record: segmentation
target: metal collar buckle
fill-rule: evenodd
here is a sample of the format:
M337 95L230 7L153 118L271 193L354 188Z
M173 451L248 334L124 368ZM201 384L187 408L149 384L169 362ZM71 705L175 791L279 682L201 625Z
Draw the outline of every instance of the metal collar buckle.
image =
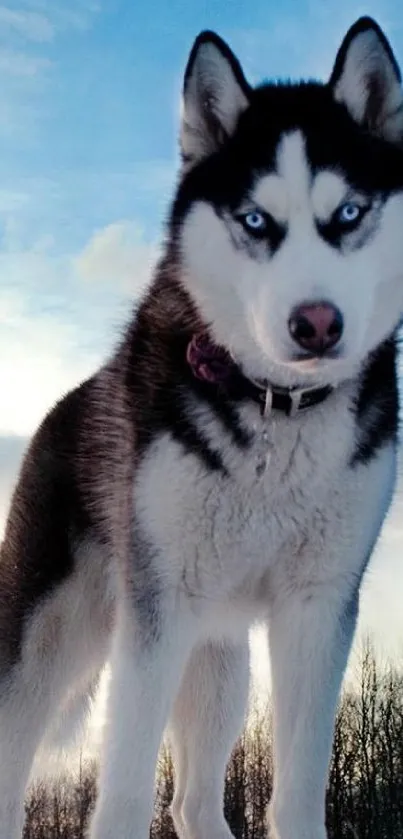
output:
M262 409L261 413L264 418L267 418L270 414L272 410L273 394L271 388L267 387L264 396L264 400Z
M304 406L303 402L303 398L306 393L311 392L312 389L308 388L302 388L289 391L288 395L291 403L289 413L289 417L294 417L298 413L303 410L309 407L309 401Z
M306 395L316 393L324 389L321 388L297 388L290 390L277 387L267 387L264 393L262 401L262 415L265 419L271 414L272 410L279 406L276 403L280 397L282 401L281 409L285 411L289 417L294 417L298 414L310 408L316 402L313 400L305 399ZM284 400L288 400L288 408L285 407Z

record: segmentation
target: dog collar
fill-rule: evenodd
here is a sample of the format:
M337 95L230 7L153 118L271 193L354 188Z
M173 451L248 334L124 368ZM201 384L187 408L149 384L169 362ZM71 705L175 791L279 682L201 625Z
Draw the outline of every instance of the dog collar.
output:
M239 400L250 399L259 404L262 416L266 417L274 410L282 411L288 416L292 417L323 402L333 392L333 387L329 385L309 388L286 388L272 385L271 383L252 380L245 376L228 351L224 348L215 344L204 334L198 334L193 336L187 347L186 358L194 376L198 379L216 386L225 392L232 399Z

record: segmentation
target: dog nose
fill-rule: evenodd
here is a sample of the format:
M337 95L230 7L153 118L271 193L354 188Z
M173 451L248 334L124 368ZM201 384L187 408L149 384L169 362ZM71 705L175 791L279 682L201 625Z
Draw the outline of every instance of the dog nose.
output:
M290 335L297 344L315 354L322 354L337 344L341 337L343 330L343 316L338 308L328 302L314 302L300 305L294 309L288 323Z

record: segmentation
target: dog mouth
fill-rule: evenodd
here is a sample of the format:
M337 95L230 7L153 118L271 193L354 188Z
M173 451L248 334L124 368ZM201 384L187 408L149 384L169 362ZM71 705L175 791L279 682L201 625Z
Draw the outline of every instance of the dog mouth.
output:
M322 363L322 364L328 361L340 360L343 354L342 349L338 347L339 348L325 349L321 351L300 351L292 353L289 359L291 363L301 364L313 366L317 366Z

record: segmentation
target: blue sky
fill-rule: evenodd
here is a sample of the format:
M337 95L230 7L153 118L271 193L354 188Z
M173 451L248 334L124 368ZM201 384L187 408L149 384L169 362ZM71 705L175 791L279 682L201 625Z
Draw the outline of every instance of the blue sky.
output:
M366 4L331 0L283 0L281 5L258 0L253 4L231 0L206 0L198 4L181 0L97 0L11 0L0 8L0 133L2 149L0 172L3 197L0 215L15 225L14 234L23 246L31 246L42 236L52 236L55 251L83 247L93 230L118 219L140 218L146 240L157 236L176 161L177 108L183 68L195 34L204 27L215 28L229 41L241 59L250 78L257 80L265 76L328 76L339 41L354 18L365 11L374 14L386 28L396 47L403 46L403 15L399 10L399 0L380 0Z
M258 81L265 77L328 77L340 41L351 23L361 14L371 14L382 24L391 40L399 60L403 62L403 11L400 0L369 0L365 4L351 0L297 0L241 2L237 0L153 0L0 0L0 528L22 451L30 434L55 399L98 365L113 344L135 298L149 276L157 252L164 212L175 180L179 98L183 69L194 38L202 28L214 28L228 41L241 60L249 80ZM398 497L371 579L365 606L369 622L392 643L403 641L400 595L403 585L400 557L403 535Z

